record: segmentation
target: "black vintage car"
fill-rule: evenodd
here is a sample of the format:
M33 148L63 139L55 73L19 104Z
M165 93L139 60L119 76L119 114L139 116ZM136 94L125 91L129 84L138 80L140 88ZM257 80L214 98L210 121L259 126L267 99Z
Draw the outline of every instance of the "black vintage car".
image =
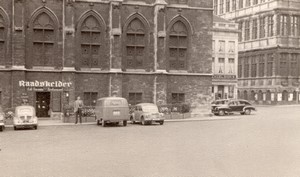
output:
M251 111L256 111L256 108L252 105L247 100L237 99L220 99L222 100L217 100L213 102L212 103L212 110L211 110L214 115L218 115L223 116L231 113L238 112L242 115L250 115L251 113Z

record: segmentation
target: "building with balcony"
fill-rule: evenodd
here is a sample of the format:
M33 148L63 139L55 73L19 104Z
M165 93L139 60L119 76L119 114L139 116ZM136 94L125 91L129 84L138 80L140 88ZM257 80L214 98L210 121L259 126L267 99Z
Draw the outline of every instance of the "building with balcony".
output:
M206 104L211 94L211 48L212 30L213 11L212 2L203 0L75 0L8 0L0 2L0 101L3 108L13 108L18 105L26 98L30 104L36 107L38 117L60 116L65 107L72 104L76 97L81 96L85 106L93 106L97 98L109 96L113 93L125 98L132 104L143 102L151 102L159 104L186 103L193 105L197 103Z
M252 100L258 103L271 104L287 104L299 102L299 85L300 63L300 1L296 0L214 0L214 14L226 19L237 23L241 32L239 36L239 49L238 72L238 94L240 98Z
M213 75L212 80L212 86L213 84L212 92L214 96L214 99L218 99L223 98L223 99L232 98L237 98L237 74L238 52L238 35L239 33L237 24L221 18L214 15L213 20L213 31L212 54L212 71Z

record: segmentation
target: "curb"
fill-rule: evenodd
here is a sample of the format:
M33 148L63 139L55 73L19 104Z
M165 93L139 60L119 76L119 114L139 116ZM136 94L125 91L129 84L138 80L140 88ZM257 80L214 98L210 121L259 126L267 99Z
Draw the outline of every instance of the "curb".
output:
M201 121L209 121L226 120L234 120L242 118L240 117L222 117L211 116L213 117L201 118L196 118L178 119L168 119L164 121L167 122L184 122ZM42 124L44 123L39 123L38 126L69 126L86 125L96 125L96 122L87 122L80 124L68 123L48 123ZM14 126L12 125L5 125L5 127L11 128ZM42 122L41 120L40 122Z

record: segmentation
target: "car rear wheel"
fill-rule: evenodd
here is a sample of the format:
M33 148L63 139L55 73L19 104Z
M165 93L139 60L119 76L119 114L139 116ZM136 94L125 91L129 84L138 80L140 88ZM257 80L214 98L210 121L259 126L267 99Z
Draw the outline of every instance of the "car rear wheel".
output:
M101 125L101 124L100 120L97 120L97 125Z
M102 119L102 126L105 127L106 126L106 122Z
M220 116L224 116L225 115L225 111L223 110L219 110L218 113Z
M123 126L127 126L127 121L125 120L123 120Z
M159 122L161 126L162 125L164 124L164 121L161 121Z
M0 126L0 132L2 132L4 128L3 126Z
M18 127L14 126L14 130L17 130L17 128Z
M251 114L251 110L250 109L246 109L245 111L245 115L250 115Z
M141 118L141 123L142 125L146 125L146 123L144 119L144 117Z
M34 129L37 130L37 126L34 126Z

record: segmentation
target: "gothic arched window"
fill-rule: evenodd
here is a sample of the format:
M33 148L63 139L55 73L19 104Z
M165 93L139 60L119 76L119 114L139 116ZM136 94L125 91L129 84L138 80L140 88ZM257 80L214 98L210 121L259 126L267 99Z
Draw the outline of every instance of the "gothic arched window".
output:
M2 16L0 16L0 65L5 65L5 43L6 35L5 24L4 20Z
M55 30L55 26L53 21L49 16L49 15L45 13L41 13L41 14L37 16L33 23L33 57L34 65L37 66L52 66L54 63L53 58L55 55L55 39L56 39L55 35L56 31Z
M127 27L126 32L126 44L127 64L127 68L132 69L139 69L143 68L143 60L145 56L145 51L146 45L145 47L146 36L146 32L144 24L137 18L136 18L131 21Z
M94 16L90 15L90 16L86 18L83 22L81 26L80 32L81 38L80 37L81 48L81 66L86 67L92 68L93 67L97 67L99 64L100 55L101 39L101 27L99 22L98 21Z
M169 59L170 69L181 70L187 69L186 68L187 53L188 43L188 31L184 23L180 21L175 22L173 25L170 29L169 34Z

